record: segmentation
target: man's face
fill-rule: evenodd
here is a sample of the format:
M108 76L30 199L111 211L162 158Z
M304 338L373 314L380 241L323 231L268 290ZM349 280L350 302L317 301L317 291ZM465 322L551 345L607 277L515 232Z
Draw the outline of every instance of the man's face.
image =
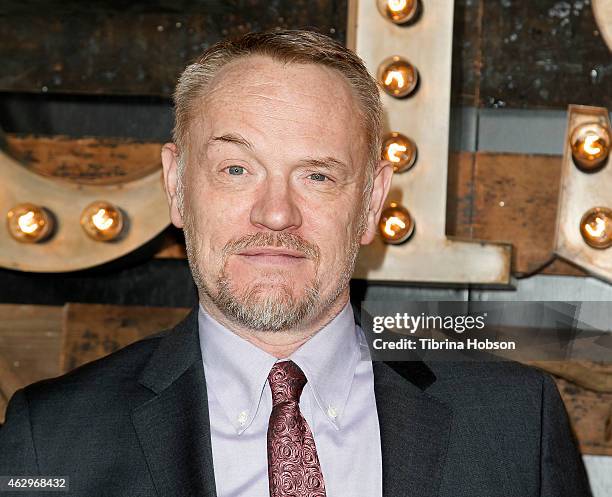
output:
M170 200L173 224L184 227L189 262L201 298L213 303L228 319L252 330L274 331L291 329L322 312L348 291L348 285L360 243L371 242L376 221L362 201L368 165L364 129L348 83L332 69L317 65L280 64L267 57L253 56L229 63L216 75L189 129L189 150L182 180L184 202L182 214L175 198ZM166 184L172 191L171 169L174 158L167 150L163 153Z

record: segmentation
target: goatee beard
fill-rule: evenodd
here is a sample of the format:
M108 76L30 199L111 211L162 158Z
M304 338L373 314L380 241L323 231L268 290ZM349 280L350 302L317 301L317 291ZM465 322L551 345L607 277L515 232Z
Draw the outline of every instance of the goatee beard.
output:
M192 226L188 219L184 227L189 266L200 295L205 295L226 317L240 326L259 332L277 332L295 329L306 319L323 312L334 303L349 284L359 248L358 238L354 236L348 248L349 252L341 270L341 277L335 290L326 300L321 302L319 268L320 253L317 246L308 243L296 235L285 233L258 233L235 240L226 245L222 259L222 270L212 288L206 282L197 262L200 258L200 242L197 234L192 231ZM302 295L296 298L291 282L281 283L271 288L267 285L256 284L242 292L236 289L226 271L228 257L250 247L264 247L267 246L283 247L300 251L315 264L315 277L306 286Z
M224 274L217 280L217 293L211 297L214 304L230 319L242 326L258 332L278 332L295 328L306 318L315 314L320 307L320 294L318 281L311 282L306 288L303 297L296 299L291 288L285 284L278 285L271 289L257 285L241 293L233 290L231 282Z

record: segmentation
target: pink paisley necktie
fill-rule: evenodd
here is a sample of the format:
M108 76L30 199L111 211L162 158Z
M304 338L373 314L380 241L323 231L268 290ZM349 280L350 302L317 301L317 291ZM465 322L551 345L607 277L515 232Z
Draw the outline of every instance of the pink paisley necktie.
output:
M292 361L275 363L268 377L272 394L273 406L269 422L267 438L268 456L268 468L270 497L326 497L324 481L312 433L299 409L299 399L304 386L307 381L301 369Z

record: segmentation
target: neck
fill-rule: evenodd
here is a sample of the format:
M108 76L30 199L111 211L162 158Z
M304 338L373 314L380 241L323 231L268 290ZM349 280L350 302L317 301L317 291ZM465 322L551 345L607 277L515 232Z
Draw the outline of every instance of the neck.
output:
M274 357L281 359L288 357L336 317L344 307L349 299L349 290L347 287L331 306L315 316L302 322L293 329L274 332L265 332L244 327L227 318L211 300L205 295L200 295L200 304L216 321L231 331Z

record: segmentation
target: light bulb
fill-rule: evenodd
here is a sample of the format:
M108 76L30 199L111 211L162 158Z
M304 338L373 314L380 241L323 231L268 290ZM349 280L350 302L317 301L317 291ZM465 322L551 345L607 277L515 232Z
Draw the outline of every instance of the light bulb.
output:
M379 231L384 242L391 244L398 244L407 240L412 234L414 230L414 222L408 210L396 202L391 202L389 206L383 210L379 223Z
M403 98L413 92L416 87L418 80L418 73L415 67L406 60L399 56L393 56L384 60L380 65L378 71L378 82L386 93L397 98Z
M124 224L123 214L119 208L105 201L97 201L88 205L83 211L81 215L81 225L87 235L97 241L109 241L117 238L120 234L123 228Z
M407 171L414 165L417 155L417 151L416 144L410 139L401 133L395 132L391 132L383 139L382 154L382 158L391 162L395 173L399 173Z
M609 248L612 244L612 210L604 207L598 207L588 210L582 217L580 223L580 231L583 238L588 245L594 248L601 249Z
M605 127L598 123L586 123L576 127L571 133L570 142L574 163L581 169L587 171L592 171L597 169L603 165L609 156L610 144L610 131Z
M377 0L377 6L380 13L395 24L404 24L414 19L418 10L418 0Z
M16 240L23 243L35 243L44 241L51 234L54 223L53 218L49 212L41 207L31 203L22 203L12 208L7 214L7 228L11 236Z

